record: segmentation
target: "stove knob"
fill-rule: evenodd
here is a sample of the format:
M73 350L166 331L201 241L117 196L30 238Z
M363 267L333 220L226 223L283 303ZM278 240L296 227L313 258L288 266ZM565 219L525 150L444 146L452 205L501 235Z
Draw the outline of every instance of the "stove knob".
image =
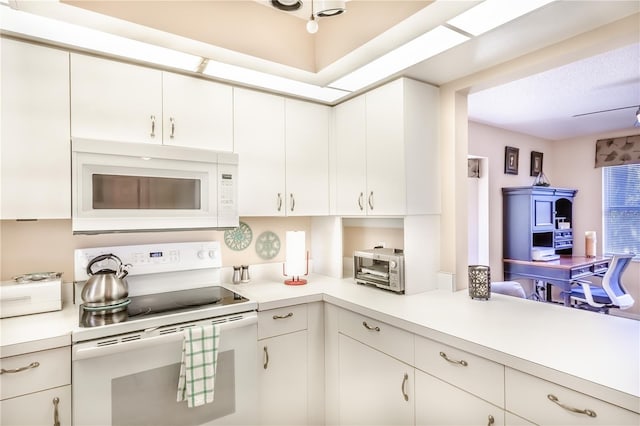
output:
M209 253L208 251L209 258L214 259L216 258L216 251L214 250L209 250Z
M207 255L207 251L203 250L199 250L197 253L198 258L201 259L205 259Z

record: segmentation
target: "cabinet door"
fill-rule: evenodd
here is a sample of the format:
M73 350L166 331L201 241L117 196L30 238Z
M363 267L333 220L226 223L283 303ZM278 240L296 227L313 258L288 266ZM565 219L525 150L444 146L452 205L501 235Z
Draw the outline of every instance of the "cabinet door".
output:
M75 137L129 142L162 143L162 71L71 53L71 135Z
M286 132L285 136L286 146L286 215L292 216L329 215L329 167L328 163L329 135L329 120L330 108L326 106L294 100L286 99Z
M414 368L348 337L340 334L339 339L339 423L345 425L414 425Z
M68 385L1 401L0 404L0 424L4 425L19 426L46 425L55 424L56 414L57 408L57 418L60 426L67 426L71 425L71 385Z
M239 154L239 216L285 216L285 187L284 98L278 96L236 88L234 92L234 151Z
M336 175L335 206L337 215L361 215L366 214L367 207L366 200L366 123L365 96L360 96L335 107L334 133L335 137L335 171Z
M489 425L500 426L505 424L504 417L504 410L460 389L419 370L415 370L416 426L431 425L437 426L450 425L454 426L463 425Z
M366 199L369 215L406 215L406 196L404 154L404 130L403 83L401 79L366 93L366 130L367 188Z
M297 332L261 340L258 343L259 363L258 372L259 399L260 397L259 414L262 424L271 425L304 425L308 423L307 396L307 333L305 329Z
M532 219L533 217L532 225L533 231L551 230L555 229L554 221L555 219L555 199L552 197L533 196L531 201L532 203Z
M172 73L164 72L162 78L163 90L162 94L163 108L163 143L165 144L221 151L233 151L233 100L232 87L222 84Z
M69 143L69 54L62 51L6 39L1 39L1 106L0 165L1 219L29 219L33 218L54 219L70 218L71 195Z

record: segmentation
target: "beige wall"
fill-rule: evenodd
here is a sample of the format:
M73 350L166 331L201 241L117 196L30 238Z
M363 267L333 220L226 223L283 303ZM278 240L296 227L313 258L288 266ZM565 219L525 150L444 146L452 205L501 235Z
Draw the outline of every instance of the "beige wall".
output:
M575 235L573 251L576 255L584 253L584 233L588 230L596 230L598 237L597 253L602 255L602 178L601 169L594 168L595 141L603 138L624 136L637 133L637 129L632 128L600 135L595 135L560 141L549 141L504 130L478 123L469 122L469 154L488 158L489 168L489 239L490 263L492 278L497 281L503 277L502 258L502 200L501 187L528 186L533 183L534 178L529 175L530 151L536 151L544 153L543 169L552 186L577 189L578 191L574 200L572 227ZM640 317L640 262L633 262L625 273L623 281L631 295L637 302L633 307L625 312ZM504 175L504 149L506 145L520 148L519 175Z
M250 265L275 262L283 262L285 257L285 239L286 231L305 231L307 250L311 246L310 217L295 217L277 218L240 218L252 228L253 237L249 246L241 251L233 251L224 244L224 231L193 231L113 234L97 235L72 235L71 220L10 221L0 221L0 280L10 280L13 276L26 273L51 271L62 272L64 281L73 281L73 251L77 248L112 246L136 244L148 244L169 242L204 241L216 240L221 242L223 266L246 264ZM274 232L280 238L281 248L279 254L271 260L261 259L256 252L256 239L265 231Z

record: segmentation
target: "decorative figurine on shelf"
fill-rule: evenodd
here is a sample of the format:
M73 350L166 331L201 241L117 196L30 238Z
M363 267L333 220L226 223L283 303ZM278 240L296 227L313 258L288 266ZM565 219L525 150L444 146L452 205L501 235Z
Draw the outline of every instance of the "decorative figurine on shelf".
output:
M540 172L536 177L534 181L533 186L541 186L546 187L550 186L549 180L547 178L543 172Z
M490 267L482 265L471 265L468 267L469 283L469 296L473 299L480 299L489 300L491 292L490 287Z

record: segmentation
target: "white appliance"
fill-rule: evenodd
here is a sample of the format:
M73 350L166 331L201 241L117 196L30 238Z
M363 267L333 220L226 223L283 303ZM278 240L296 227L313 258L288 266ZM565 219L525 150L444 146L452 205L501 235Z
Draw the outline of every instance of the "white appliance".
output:
M165 145L74 139L72 143L72 226L74 234L93 234L98 233L185 229L206 229L236 227L239 223L237 202L238 160L237 154Z
M62 309L62 285L61 273L37 273L22 275L11 281L0 282L0 318L2 318L60 310Z
M127 279L130 291L130 301L123 310L103 311L79 307L79 323L72 333L72 371L73 377L72 400L73 423L77 425L248 425L257 423L257 304L220 285L220 247L218 242L195 242L187 243L94 248L75 251L76 298L84 283L88 261L101 254L112 253L131 265ZM176 402L184 329L194 325L215 323L221 327L215 382L214 403L188 409L186 402Z
M533 247L531 252L533 261L547 261L556 260L561 257L555 253L555 249L552 247Z

